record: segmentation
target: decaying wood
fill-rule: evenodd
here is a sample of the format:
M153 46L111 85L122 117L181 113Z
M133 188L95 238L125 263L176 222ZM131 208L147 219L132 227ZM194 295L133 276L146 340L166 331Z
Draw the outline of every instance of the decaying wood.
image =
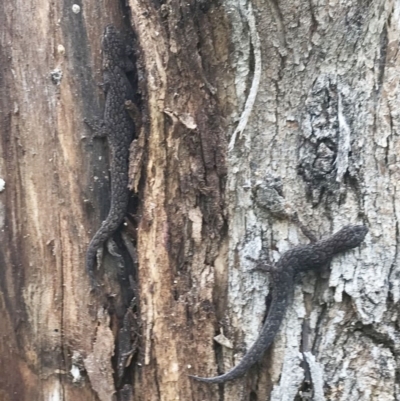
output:
M327 2L280 1L164 2L130 0L124 9L115 3L62 4L37 1L0 3L0 133L0 311L0 400L201 400L236 400L399 400L398 304L400 297L397 226L399 167L399 4L393 0ZM110 244L100 272L108 298L91 293L83 261L89 239L109 210L108 151L103 141L90 141L83 119L102 115L100 36L110 21L124 31L133 30L138 69L139 116L133 111L139 135L131 149L130 179L134 194L123 237ZM262 362L243 378L221 388L188 380L187 374L214 375L235 366L257 336L267 308L268 276L253 272L254 264L248 257L277 259L286 249L306 241L295 216L320 238L351 222L365 222L371 229L362 247L338 258L323 273L310 273L300 279L281 331ZM138 300L131 318L139 318L130 343L126 321L133 296Z

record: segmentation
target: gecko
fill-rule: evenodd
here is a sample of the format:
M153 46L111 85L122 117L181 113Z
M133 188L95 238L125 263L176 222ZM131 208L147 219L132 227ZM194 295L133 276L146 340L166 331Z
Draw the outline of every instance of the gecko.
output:
M294 280L296 273L319 268L329 263L335 255L359 246L364 239L368 231L367 227L363 225L350 225L344 227L331 237L306 245L298 246L284 253L275 266L264 265L263 270L267 271L271 274L272 288L272 300L269 313L264 323L259 336L240 362L231 370L224 374L214 377L208 377L188 376L199 381L209 383L223 383L241 377L257 362L263 357L263 355L272 343L279 329L292 294L294 290Z
M120 34L113 25L109 25L105 28L102 40L103 73L105 96L105 104L104 115L102 119L98 118L91 121L84 120L93 132L93 137L103 137L107 138L110 154L111 196L111 203L109 213L89 243L86 256L86 268L90 278L92 288L96 288L97 284L94 275L97 250L113 235L123 221L127 211L129 200L128 180L129 176L129 146L133 139L135 130L134 123L124 102L133 100L134 92L126 74L135 68L129 57L129 51Z

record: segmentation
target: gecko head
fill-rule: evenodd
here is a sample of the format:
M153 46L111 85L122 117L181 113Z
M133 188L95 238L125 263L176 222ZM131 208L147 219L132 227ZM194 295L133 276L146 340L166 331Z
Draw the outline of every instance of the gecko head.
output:
M360 245L363 240L368 232L368 228L363 225L349 225L344 227L334 235L332 239L335 244L335 248L339 251L354 248Z

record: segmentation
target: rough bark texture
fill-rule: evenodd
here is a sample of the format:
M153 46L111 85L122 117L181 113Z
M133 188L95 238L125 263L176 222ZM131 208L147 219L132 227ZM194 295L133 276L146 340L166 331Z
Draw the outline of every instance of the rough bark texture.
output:
M267 0L251 3L243 0L166 2L131 0L124 7L115 2L0 1L0 180L0 240L0 401L47 400L265 400L400 400L398 310L400 298L400 269L398 261L399 161L399 71L400 7L397 1L333 1ZM91 294L84 262L88 242L109 210L108 149L102 140L90 141L83 119L102 115L100 36L109 22L125 32L135 51L138 68L137 87L139 114L133 112L138 138L131 148L131 184L133 192L127 226L106 255L100 274L109 298ZM278 337L262 361L243 378L221 387L191 381L186 375L212 376L234 367L257 336L265 316L269 276L253 271L254 263L246 257L276 259L290 247L307 241L294 219L296 212L302 222L319 236L330 234L348 223L365 223L371 230L362 246L335 259L328 270L301 276Z

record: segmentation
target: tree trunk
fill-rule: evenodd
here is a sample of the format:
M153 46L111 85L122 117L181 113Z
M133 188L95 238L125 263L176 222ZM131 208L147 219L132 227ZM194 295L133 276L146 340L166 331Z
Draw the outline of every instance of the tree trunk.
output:
M398 377L399 343L397 308L400 297L398 253L398 168L400 3L393 1L268 1L253 3L239 0L168 2L130 0L124 6L117 2L53 3L32 0L0 3L1 150L0 167L0 368L0 401L71 400L130 401L171 400L400 400ZM106 140L92 139L84 120L103 116L104 102L102 83L101 34L109 22L118 27L134 50L137 72L129 77L137 90L133 111L137 137L131 147L130 176L132 195L126 222L105 249L105 258L96 273L104 293L92 293L84 264L87 245L108 212L110 195L108 147ZM366 224L370 232L360 247L335 257L328 268L300 276L279 333L262 360L242 378L221 386L193 381L188 375L215 376L236 366L258 335L268 308L269 276L254 270L257 260L276 262L285 250L310 241L303 235L301 223L320 238L331 234L347 224Z

